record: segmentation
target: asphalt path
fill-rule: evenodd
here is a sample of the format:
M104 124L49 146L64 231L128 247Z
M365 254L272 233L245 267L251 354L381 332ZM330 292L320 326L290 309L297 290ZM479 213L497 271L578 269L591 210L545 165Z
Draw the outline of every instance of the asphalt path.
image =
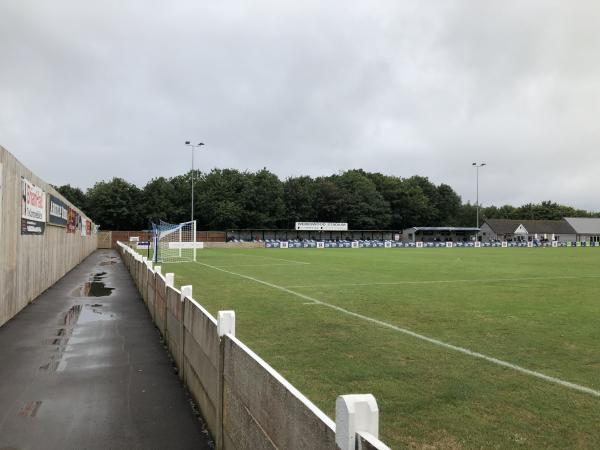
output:
M195 449L212 448L201 418L197 416L147 310L118 254L112 250L98 250L40 296L0 329L0 450L57 449Z

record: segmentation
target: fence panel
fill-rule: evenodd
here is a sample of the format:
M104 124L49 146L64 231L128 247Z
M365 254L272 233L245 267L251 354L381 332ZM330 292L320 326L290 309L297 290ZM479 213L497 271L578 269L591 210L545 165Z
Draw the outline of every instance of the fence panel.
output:
M180 376L183 374L183 361L182 357L183 349L183 304L180 299L181 293L176 289L167 285L166 292L166 332L165 336L169 350L179 370Z
M223 337L223 444L225 449L245 448L249 449L278 448L319 449L336 449L335 436L335 424L290 384L238 340L228 335Z
M145 278L143 283L143 287L145 287L147 306L153 321L156 323L155 316L155 274L153 270L147 267L146 266L145 274Z
M162 335L166 337L166 284L165 280L162 275L157 273L155 276L155 302L154 306L155 322Z
M219 340L216 321L210 314L195 302L186 298L184 303L184 378L189 389L200 408L206 421L209 430L214 437L217 432L217 414L219 397L218 393L219 385Z

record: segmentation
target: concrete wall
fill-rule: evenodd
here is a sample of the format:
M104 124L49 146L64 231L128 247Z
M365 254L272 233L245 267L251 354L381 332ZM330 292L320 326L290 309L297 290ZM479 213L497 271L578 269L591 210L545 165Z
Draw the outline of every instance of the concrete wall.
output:
M223 344L223 449L268 449L336 449L335 423L311 403L281 376L233 336L225 336Z
M296 449L355 450L356 446L381 450L389 449L377 437L378 430L371 428L362 428L354 422L347 437L336 435L336 424L264 361L236 338L233 312L220 312L218 321L191 297L191 287L185 285L179 291L173 287L171 274L160 275L152 264L123 243L118 246L125 265L129 270L157 326L161 332L178 369L180 378L184 381L204 417L208 430L215 441L217 449ZM367 438L361 437L361 431L368 431ZM337 446L336 441L349 443L344 446Z
M34 174L5 149L0 146L0 322L0 326L15 315L30 302L51 286L97 248L97 235L83 236L79 233L67 233L66 228L47 224L43 235L22 235L20 227L21 211L21 176L25 178L48 193L59 198L72 207L54 188Z

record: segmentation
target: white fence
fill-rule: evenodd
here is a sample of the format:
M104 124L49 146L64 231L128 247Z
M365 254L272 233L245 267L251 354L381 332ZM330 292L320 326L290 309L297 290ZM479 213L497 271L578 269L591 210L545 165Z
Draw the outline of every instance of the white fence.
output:
M256 354L235 337L235 315L233 311L220 311L217 320L192 298L192 286L182 286L180 291L173 287L173 274L162 275L159 267L153 267L152 263L119 241L118 246L125 264L129 270L156 325L162 334L178 368L180 377L187 386L199 407L218 449L340 449L344 450L371 449L383 450L390 448L378 440L378 407L372 394L339 396L336 403L336 422L333 421Z

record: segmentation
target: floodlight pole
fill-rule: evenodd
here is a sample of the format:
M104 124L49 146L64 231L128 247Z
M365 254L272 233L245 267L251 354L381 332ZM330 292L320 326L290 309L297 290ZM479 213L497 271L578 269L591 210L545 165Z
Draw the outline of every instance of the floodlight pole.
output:
M195 145L193 143L192 145L190 141L185 141L185 145L191 147L191 154L192 158L191 163L192 161L191 170L191 221L194 221L194 149L204 145L205 144L201 142Z
M476 168L476 212L477 216L476 223L476 227L479 228L479 207L480 209L479 202L479 169L487 164L485 163L479 163L475 162L471 164Z

